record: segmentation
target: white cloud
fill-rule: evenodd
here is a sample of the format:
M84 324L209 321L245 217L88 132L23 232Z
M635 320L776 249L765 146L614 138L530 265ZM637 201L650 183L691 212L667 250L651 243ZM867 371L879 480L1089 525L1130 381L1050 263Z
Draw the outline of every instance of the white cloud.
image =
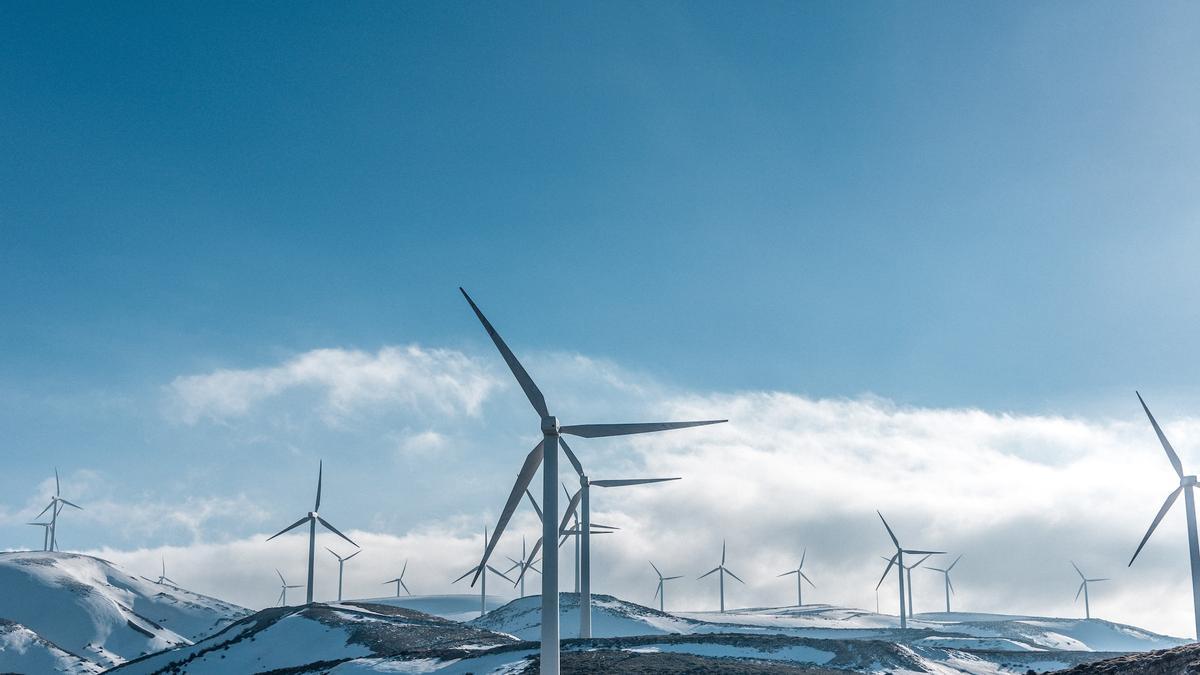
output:
M177 377L169 385L169 414L188 425L205 418L217 421L248 416L258 404L289 392L312 391L319 395L319 410L326 422L335 423L361 408L386 404L444 414L459 412L476 415L482 402L498 382L481 364L458 351L442 349L426 349L412 345L404 347L385 347L374 353L342 349L317 349L300 354L278 365L251 369L222 369L210 373Z

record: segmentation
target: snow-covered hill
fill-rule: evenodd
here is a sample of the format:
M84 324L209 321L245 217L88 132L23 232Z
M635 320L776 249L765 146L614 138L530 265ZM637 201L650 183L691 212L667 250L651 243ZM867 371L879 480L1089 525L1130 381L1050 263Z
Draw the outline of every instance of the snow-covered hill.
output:
M0 673L66 673L74 675L88 675L101 672L104 668L92 662L69 653L41 638L31 630L17 623L0 620Z
M359 602L395 606L449 619L454 621L465 622L480 616L480 596L476 594L451 594L447 595L427 595L373 598L354 600ZM505 605L509 600L495 596L486 596L486 607L489 612Z
M88 556L58 552L0 552L0 618L19 624L40 640L29 643L20 629L9 634L16 653L18 644L38 645L46 643L58 650L106 669L129 659L190 642L212 632L249 613L246 609L169 585L161 585L125 571L104 560ZM20 672L39 672L31 668Z
M420 664L468 657L489 648L514 644L516 640L438 617L393 606L354 602L265 609L237 622L218 633L193 645L182 646L130 662L111 672L121 675L184 672L191 674L214 673L255 673L272 670L313 668L319 671L369 669L372 665L402 654L405 660ZM420 670L402 672L424 672L429 669L422 665Z

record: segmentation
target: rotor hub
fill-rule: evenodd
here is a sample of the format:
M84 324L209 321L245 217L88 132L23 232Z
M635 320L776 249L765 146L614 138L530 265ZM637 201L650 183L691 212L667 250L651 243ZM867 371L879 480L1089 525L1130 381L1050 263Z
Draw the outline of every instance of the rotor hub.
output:
M1180 485L1184 487L1195 486L1199 483L1196 475L1188 475L1181 478Z
M318 512L314 511L308 513L308 517L311 518L317 518L318 516Z
M545 435L559 435L559 422L555 416L547 416L542 418L541 423L541 429Z

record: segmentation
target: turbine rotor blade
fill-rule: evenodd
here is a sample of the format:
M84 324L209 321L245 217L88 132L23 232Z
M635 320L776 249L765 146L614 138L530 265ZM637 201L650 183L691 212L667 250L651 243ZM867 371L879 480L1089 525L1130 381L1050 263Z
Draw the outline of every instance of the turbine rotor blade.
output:
M492 566L487 564L487 569L494 573L511 582L513 581L512 579L502 572L501 572Z
M268 538L266 541L269 541L309 521L309 516L305 516L300 519L277 533Z
M649 562L656 573L660 578L661 579L663 575L661 573L657 567L656 567L652 561L647 561Z
M894 565L896 565L897 559L898 554L894 554L888 561L888 565L879 582L877 583L876 590L880 587Z
M735 579L744 584L745 582L742 580L735 574L730 570L726 567L725 572L727 573Z
M1169 494L1137 548L1127 566L1131 566L1138 555L1162 519L1170 509L1184 487L1180 486Z
M73 507L77 509L83 510L83 508L65 499L60 498L57 500L61 503L66 504Z
M722 568L718 567L704 574L697 578L697 580L702 579L718 571Z
M1085 580L1080 586L1075 597L1074 602L1078 600L1080 594L1082 593L1087 582Z
M932 555L938 555L946 553L942 551L913 550L904 549L903 552L907 554L911 554L918 555L924 554L926 558Z
M563 438L560 437L559 443L576 473L581 477L585 475L583 468L580 462Z
M343 561L347 561L351 559L363 551L360 547L360 549L342 559Z
M785 572L778 575L778 577L782 577L794 574L798 574L798 570L790 570L792 571Z
M946 572L947 572L951 571L956 564L962 559L963 555L961 553L954 561L953 563L946 568Z
M881 519L889 536L898 550L901 547L896 536L880 512L877 509L877 513Z
M347 536L341 532L326 520L319 516L316 516L317 520L327 529L358 548L358 545Z
M526 487L525 492L540 521L542 518L542 512L540 507L536 501L531 491Z
M492 325L464 289L460 287L461 292L482 324L524 392L531 404L542 418L550 417L543 395L516 357Z
M806 548L805 548L802 553L802 557L800 563L798 567L798 570L803 568L806 556Z
M281 580L282 585L286 585L286 581L283 577L280 571L276 568L275 570L277 574Z
M476 572L478 568L477 567L473 567L465 573L451 583L456 583L459 581ZM390 583L389 581L384 583Z
M1085 576L1077 565L1072 561L1070 561L1071 564L1080 577L1082 579L1086 580Z
M803 580L808 582L814 589L815 585L803 572L799 572L800 576Z
M314 508L314 512L319 512L320 506L322 488L323 466L323 460L319 462L319 470L318 483Z
M675 575L677 576L673 576L663 577L663 581L683 578L683 575Z
M527 493L541 519L541 511L528 488L543 460L544 450L544 441L540 441L527 455L524 461L508 498L497 522L490 540L486 544L485 550L479 568L482 574L482 566L486 564L513 514L521 501L522 493ZM471 583L472 588L478 579L478 573Z
M727 422L729 420L709 420L705 421L608 424L569 425L560 428L560 433L589 438L607 437L645 433L709 425Z
M1180 479L1184 478L1184 470L1180 459L1163 432L1142 398L1139 393L1135 391L1137 397L1149 419L1156 434L1168 456L1168 458Z
M596 481L591 481L591 485L603 487L612 487L627 486L656 483L669 481L680 480L680 477L672 478L635 479L598 480Z

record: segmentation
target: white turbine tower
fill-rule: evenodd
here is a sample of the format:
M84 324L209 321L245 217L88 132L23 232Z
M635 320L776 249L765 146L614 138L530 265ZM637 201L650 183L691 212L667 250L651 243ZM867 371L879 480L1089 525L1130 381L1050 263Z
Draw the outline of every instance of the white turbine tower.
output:
M1200 639L1200 542L1197 537L1197 523L1195 507L1194 490L1197 484L1197 475L1185 475L1181 460L1167 439L1139 393L1135 392L1179 479L1179 486L1169 494L1129 562L1130 567L1160 522L1173 505L1181 491L1184 493L1188 542L1192 583L1192 590L1195 626L1197 638Z
M896 536L880 512L876 511L881 519L890 538L896 549L896 553L888 559L888 565L875 589L878 589L885 579L893 566L897 566L900 608L900 625L902 629L907 627L905 580L906 569L903 562L903 557L906 553L916 555L933 555L945 553L938 551L910 550L902 548Z
M411 597L411 592L404 583L403 578L407 568L407 559L403 566L401 574L396 578L383 582L385 584L396 583L396 597L399 598L401 587L403 587L404 591Z
M777 576L782 577L794 574L797 575L797 588L798 596L797 607L803 607L802 592L802 582L807 581L815 589L815 585L802 571L806 556L806 547L802 552L802 556L799 565L796 569L782 573Z
M338 561L338 590L337 601L341 603L343 592L343 572L345 562L351 559L363 551L360 549L347 556L343 557L326 546L326 550L334 556Z
M943 569L939 568L927 568L927 570L943 574L944 578L945 591L946 613L950 614L951 608L950 597L952 593L956 593L950 578L950 572L963 556L959 555L948 567Z
M561 425L556 417L551 415L543 395L519 361L464 289L460 290L487 332L540 418L540 428L543 438L527 456L495 528L495 535L488 546L472 580L472 586L484 571L493 547L499 540L507 523L538 468L543 462L543 506L547 516L543 518L543 541L552 542L556 540L562 527L557 525L558 453L560 434L566 434L589 438L616 436L651 432L713 424L724 420L666 423ZM541 618L540 669L541 675L559 675L559 575L557 546L546 545L543 557Z
M679 477L663 478L590 480L577 457L569 447L564 438L560 440L563 450L579 477L581 497L580 509L582 522L576 529L580 531L576 541L581 543L576 557L580 570L580 618L579 638L591 638L591 591L590 568L590 536L594 531L590 519L590 487L594 486L607 488L632 486L679 480Z
M1077 602L1080 594L1083 594L1085 602L1085 618L1090 619L1090 606L1088 588L1088 584L1091 583L1109 580L1108 578L1087 578L1073 561L1070 562L1072 566L1081 578L1081 584L1075 597L1075 602Z
M170 585L178 587L178 584L165 575L165 556L161 558L162 570L159 578L158 578L156 583L162 585L165 583L169 583Z
M656 574L658 577L658 581L654 598L659 600L660 606L660 611L665 611L665 581L683 578L682 575L674 576L664 576L654 564L652 561L649 561Z
M744 581L739 578L732 571L725 567L726 557L726 545L723 539L721 562L717 567L702 575L697 579L702 579L714 573L719 573L720 601L720 612L725 613L724 589L725 587L724 580L724 575L728 574L735 579L744 584Z
M48 551L57 551L56 527L58 517L66 505L82 510L81 507L68 500L61 497L61 485L57 468L55 468L55 480L56 484L55 493L51 498L50 503L38 515L39 518L49 510L51 513L51 520L49 528L50 538Z
M51 524L43 522L31 522L27 525L34 526L39 526L43 528L43 547L42 551L49 551L49 540Z
M480 565L472 568L451 583L456 583L470 575L475 574L476 579L482 578L481 591L481 617L486 614L486 581L487 577L486 572L489 571L507 580L516 586L516 582L486 562L487 557L485 554L484 561ZM489 544L487 527L484 527L484 547L485 551L489 551L494 544L496 537L493 537ZM554 547L546 547L549 549Z
M301 588L301 585L288 585L280 571L276 567L276 571L281 581L281 592L279 597L277 600L279 606L286 606L287 589Z
M319 511L321 500L321 491L323 472L323 461L319 465L318 483L314 510L266 540L269 541L295 528L307 523L309 528L308 576L307 580L306 603L310 605L313 601L314 569L316 532L316 526L318 522L327 529L358 548L358 545L320 516Z

